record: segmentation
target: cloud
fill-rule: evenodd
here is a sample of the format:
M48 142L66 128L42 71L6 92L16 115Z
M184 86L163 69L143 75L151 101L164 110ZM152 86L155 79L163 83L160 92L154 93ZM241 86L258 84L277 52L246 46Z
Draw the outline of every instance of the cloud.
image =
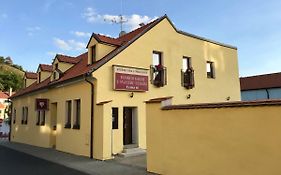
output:
M57 0L46 0L44 4L43 5L43 10L46 11L47 11L53 6L56 1Z
M82 16L90 23L102 22L109 23L120 23L121 19L121 17L117 15L103 14L98 14L93 8L89 7L88 7L85 11ZM158 17L152 17L154 18L144 15L144 16L136 14L132 14L134 15L125 16L124 15L122 21L124 21L124 27L128 30L133 30L141 26L138 25L142 23L147 23L157 18Z
M26 30L29 36L33 36L34 34L35 33L41 30L42 29L38 26L35 26L31 27L27 27Z
M50 51L46 53L47 55L54 56L58 53Z
M76 31L71 31L73 32L69 32L71 33L78 37L90 37L91 35L91 33L84 32Z
M0 19L7 19L8 17L9 16L5 13L1 13L3 14L0 14Z
M86 46L86 43L81 42L73 40L68 40L66 41L62 39L58 38L53 38L53 39L55 46L62 50L68 51L73 50L84 50Z

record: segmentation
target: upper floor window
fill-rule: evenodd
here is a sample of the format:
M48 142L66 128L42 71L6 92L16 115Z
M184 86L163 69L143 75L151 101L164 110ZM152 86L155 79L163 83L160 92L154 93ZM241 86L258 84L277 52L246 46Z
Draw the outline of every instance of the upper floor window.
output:
M188 89L192 89L194 86L194 69L192 68L191 59L190 57L183 57L182 62L181 80L181 82L182 86Z
M56 71L55 70L53 73L53 79L56 80L57 78L56 74L57 75Z
M27 79L25 77L24 82L24 87L27 87Z
M150 68L151 83L157 87L162 87L167 84L166 67L163 66L163 62L162 53L157 51L153 51L152 62L152 64Z
M92 52L92 56L91 54L92 60L91 59L92 63L93 64L96 60L96 45L95 45L93 46L92 46L91 50Z
M207 74L207 78L215 78L215 73L214 68L215 70L214 65L214 63L210 61L207 61L206 66Z
M58 63L56 63L55 66L55 70L59 69L58 68Z

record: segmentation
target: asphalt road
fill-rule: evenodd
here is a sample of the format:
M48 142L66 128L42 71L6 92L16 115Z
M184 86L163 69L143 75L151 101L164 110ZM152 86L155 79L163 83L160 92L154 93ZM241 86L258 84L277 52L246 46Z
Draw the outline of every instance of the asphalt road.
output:
M51 162L38 158L32 156L24 153L20 152L1 146L0 147L0 174L3 175L86 175L85 173L60 165Z

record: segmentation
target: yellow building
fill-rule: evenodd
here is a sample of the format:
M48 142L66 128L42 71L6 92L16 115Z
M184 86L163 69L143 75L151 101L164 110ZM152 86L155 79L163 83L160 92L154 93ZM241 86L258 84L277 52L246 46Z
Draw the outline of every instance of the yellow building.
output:
M92 157L102 160L111 159L113 154L117 154L128 148L137 147L146 150L146 106L144 102L151 99L173 96L173 104L233 101L240 101L240 90L238 70L237 48L232 46L213 41L178 30L174 26L167 16L165 15L129 33L123 35L118 38L112 38L97 34L92 35L87 46L88 51L77 57L71 57L57 54L51 65L39 65L37 72L37 80L30 84L26 83L27 87L12 96L13 104L13 115L11 141L18 142L44 147L53 147L61 151Z

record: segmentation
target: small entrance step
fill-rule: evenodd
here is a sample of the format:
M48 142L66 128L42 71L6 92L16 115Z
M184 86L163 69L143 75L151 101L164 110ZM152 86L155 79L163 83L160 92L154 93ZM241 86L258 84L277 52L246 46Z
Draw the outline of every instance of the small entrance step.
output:
M146 154L146 150L144 150L140 148L131 148L127 149L125 148L122 152L122 153L117 154L121 157L130 157L142 155Z

